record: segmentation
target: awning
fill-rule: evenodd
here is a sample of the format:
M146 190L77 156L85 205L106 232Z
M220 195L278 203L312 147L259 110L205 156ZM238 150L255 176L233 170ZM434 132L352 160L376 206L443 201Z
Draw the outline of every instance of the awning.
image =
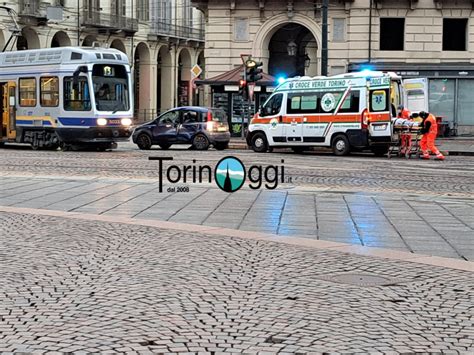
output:
M244 68L243 64L236 68L216 76L215 77L202 80L196 80L195 83L197 85L209 85L213 86L228 85L239 85L239 81L242 79L242 75ZM266 73L262 73L262 78L256 82L256 85L261 86L276 86L277 84L276 78Z

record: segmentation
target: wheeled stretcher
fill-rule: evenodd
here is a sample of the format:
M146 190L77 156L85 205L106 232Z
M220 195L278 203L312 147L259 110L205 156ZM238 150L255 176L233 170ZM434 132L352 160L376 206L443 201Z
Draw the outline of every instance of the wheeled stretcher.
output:
M392 135L392 141L387 155L389 159L393 156L404 157L408 159L413 155L419 158L420 152L420 147L419 143L422 135L420 133L421 127L421 123L413 120L400 118L392 119L393 132Z

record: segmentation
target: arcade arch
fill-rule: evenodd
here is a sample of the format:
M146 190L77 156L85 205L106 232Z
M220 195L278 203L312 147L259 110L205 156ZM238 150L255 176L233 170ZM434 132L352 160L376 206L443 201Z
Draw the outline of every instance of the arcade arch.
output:
M157 99L156 108L158 113L160 113L172 107L173 107L173 99L172 90L170 90L170 83L173 83L173 68L172 57L170 49L167 45L162 45L159 50L157 57L157 86L156 101Z
M269 70L271 51L282 51L283 44L275 43L279 40L283 40L282 32L294 35L294 38L286 38L286 45L285 52L280 53L288 53L286 48L292 39L295 43L298 51L303 54L303 59L307 53L309 60L309 66L305 69L303 74L313 76L318 75L319 71L318 66L320 55L321 29L314 19L300 13L296 13L290 21L286 14L280 14L273 17L266 21L259 29L255 36L255 39L253 43L252 52L255 57L263 61L265 71L273 75L279 74ZM297 72L297 61L293 59L294 65L293 72ZM272 68L278 67L278 58L276 63L272 63ZM301 67L298 71L301 72Z
M35 30L29 27L26 27L22 29L21 34L18 38L17 41L17 49L19 50L32 49L38 49L41 47L39 37Z
M134 94L135 100L134 104L135 110L135 116L140 121L149 121L154 115L151 109L150 101L151 103L150 81L151 75L150 50L148 46L145 42L140 42L135 49L133 69L134 67Z
M118 50L126 54L127 53L126 48L123 42L119 39L114 39L110 45L110 48L113 48Z
M58 47L62 47L69 46L71 45L71 41L69 37L66 33L62 31L57 31L59 32L56 32L51 41L51 48Z

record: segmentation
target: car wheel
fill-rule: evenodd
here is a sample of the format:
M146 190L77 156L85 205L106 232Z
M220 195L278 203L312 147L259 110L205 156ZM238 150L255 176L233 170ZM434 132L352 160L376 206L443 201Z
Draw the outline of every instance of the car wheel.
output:
M193 147L197 150L207 150L209 147L209 142L207 138L202 134L197 134L194 138L192 143Z
M214 148L217 150L223 150L228 148L229 144L228 142L219 142L214 144Z
M136 140L137 143L136 143L140 150L148 150L151 148L152 144L152 142L150 136L144 133L143 133L139 135Z
M162 150L166 150L170 148L171 144L159 144L159 145Z
M259 153L266 152L268 148L268 143L266 137L263 133L257 133L252 137L251 142L251 146L254 151Z
M339 135L334 138L332 143L332 147L334 154L338 156L342 156L347 155L350 151L350 147L349 142L346 136L344 135Z

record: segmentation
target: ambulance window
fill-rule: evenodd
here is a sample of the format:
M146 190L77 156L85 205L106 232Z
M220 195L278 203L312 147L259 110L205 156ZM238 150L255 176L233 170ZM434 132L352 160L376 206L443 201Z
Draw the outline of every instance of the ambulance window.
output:
M385 111L389 111L389 105L390 103L388 99L387 101L388 94L387 90L374 90L376 91L371 91L370 107L370 111L374 112Z
M270 97L268 101L264 104L262 111L260 114L261 116L274 115L279 113L280 111L283 95L284 94L277 94L271 97Z
M310 110L315 110L317 106L317 96L313 95L311 96L304 96L302 97L301 106L301 110L305 111Z
M359 112L360 92L358 91L351 91L344 101L340 108L339 112L346 113Z
M317 95L311 94L297 94L289 96L288 101L288 113L304 113L317 112L318 99Z
M301 106L301 98L300 96L296 96L291 98L291 110L299 110Z

